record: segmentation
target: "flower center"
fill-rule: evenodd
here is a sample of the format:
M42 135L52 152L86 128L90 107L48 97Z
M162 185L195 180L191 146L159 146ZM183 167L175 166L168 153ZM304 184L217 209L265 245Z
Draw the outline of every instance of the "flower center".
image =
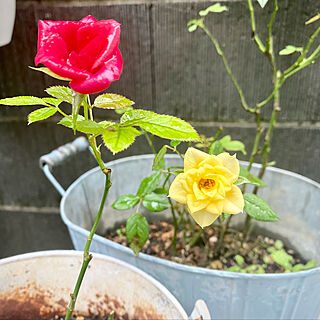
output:
M200 189L208 189L206 190L212 189L215 185L215 181L211 179L202 179L200 180L198 185Z

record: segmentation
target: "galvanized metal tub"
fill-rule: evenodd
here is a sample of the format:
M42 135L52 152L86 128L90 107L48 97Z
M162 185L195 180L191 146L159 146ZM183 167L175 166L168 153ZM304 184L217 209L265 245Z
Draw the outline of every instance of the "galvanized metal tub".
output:
M213 318L218 319L317 319L320 315L320 268L288 274L241 274L187 266L142 254L136 257L130 249L96 235L92 244L92 251L112 256L138 267L154 277L167 287L181 303L188 313L192 309L194 301L198 299L205 300ZM280 223L258 223L258 228L263 225L263 230L290 244L294 248L306 259L316 259L320 262L320 184L295 173L275 168L268 168L264 180L269 187L262 189L260 194L280 216ZM77 250L82 250L101 198L104 184L104 177L98 167L82 175L73 183L63 195L61 203L61 216L68 228L74 245ZM112 184L98 233L104 234L107 229L113 228L126 219L131 213L113 210L110 206L119 195L130 193L136 193L139 181L151 173L153 154L125 158L107 163L112 170ZM181 160L174 155L168 155L166 161L168 166L181 165ZM158 219L160 214L144 212L151 219ZM257 172L260 166L254 163L253 172ZM244 218L239 215L237 219Z
M64 315L79 271L81 266L83 253L78 251L45 251L20 255L0 260L0 320L33 320L48 319L58 314ZM76 305L76 313L83 315L105 315L112 311L121 316L127 315L129 319L188 319L185 312L173 295L156 280L134 267L116 259L99 254L94 254L82 284Z

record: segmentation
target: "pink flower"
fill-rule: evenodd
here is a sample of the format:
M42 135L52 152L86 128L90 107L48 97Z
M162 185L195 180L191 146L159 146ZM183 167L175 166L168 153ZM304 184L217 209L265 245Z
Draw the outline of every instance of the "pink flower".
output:
M38 43L38 50L35 60L35 65L42 63L53 72L58 75L67 78L71 80L70 87L75 91L85 94L100 92L108 87L112 81L118 80L122 70L123 62L121 54L118 47L120 35L120 24L113 19L97 21L93 16L88 16L79 21L57 21L39 20Z

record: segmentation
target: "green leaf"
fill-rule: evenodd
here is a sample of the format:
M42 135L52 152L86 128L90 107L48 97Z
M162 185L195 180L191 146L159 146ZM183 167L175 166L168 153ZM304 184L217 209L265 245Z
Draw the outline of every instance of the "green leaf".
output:
M200 139L197 133L191 125L184 121L178 118L172 116L164 115L160 115L153 112L139 109L127 111L121 118L120 121L121 125L129 126L139 126L145 130L151 133L160 137L165 138L172 140L189 141L199 141Z
M223 148L229 151L241 151L245 156L246 154L245 147L243 143L240 141L234 140L223 144Z
M197 29L198 25L194 24L193 24L189 26L188 29L189 32L193 32Z
M100 125L105 129L109 127L115 126L118 124L116 123L111 121L107 121L105 120L100 122L99 121L99 125Z
M156 172L149 177L144 178L141 182L139 188L137 192L137 196L142 197L152 192L157 188L161 181L161 174L160 172Z
M279 55L289 55L295 52L302 52L303 50L303 48L301 47L296 47L291 45L287 45L286 47L279 52Z
M120 95L116 94L102 94L97 97L94 102L93 107L95 107L107 109L123 109L131 106L135 103L134 102Z
M297 264L293 266L292 271L295 272L302 271L314 268L317 266L317 261L315 260L312 260L308 261L305 265L303 264Z
M49 69L45 67L33 67L29 66L29 68L34 70L42 72L54 78L65 81L71 81L71 79L65 78L58 75L53 72Z
M178 146L181 142L182 141L172 140L170 142L170 146L172 146L174 148Z
M133 110L133 107L126 107L128 108L120 109L115 109L115 112L118 114L122 114L128 111Z
M136 255L138 255L143 246L147 240L149 235L149 232L148 223L145 217L138 213L134 213L136 214L131 215L127 221L126 226L126 236L130 245L131 249L133 250Z
M44 91L46 92L50 95L56 98L61 99L71 104L72 104L72 92L70 88L69 87L61 86L53 86L48 88Z
M94 121L90 120L85 120L83 116L79 115L77 117L77 131L88 134L93 134L97 135L101 134L104 130L104 127L98 123ZM58 124L63 125L69 128L73 129L73 119L64 117L61 121L58 122Z
M28 124L49 118L57 112L57 109L54 107L44 107L46 108L41 108L36 110L32 112L28 115Z
M168 195L168 191L164 188L160 187L153 190L153 192L157 194Z
M194 19L190 20L187 24L189 33L190 32L194 32L197 28L197 27L202 25L203 23L203 18L199 19Z
M212 155L217 155L223 152L223 147L220 141L216 141L212 143L211 143L209 147L209 154Z
M224 220L230 217L231 215L232 214L225 213L223 212L221 216L222 218L222 222L226 221Z
M61 99L59 99L47 97L46 98L42 98L43 101L47 103L55 106L57 107L64 101Z
M228 9L227 7L220 4L221 3L217 3L215 4L210 6L206 9L205 10L201 10L199 13L200 16L205 16L209 13L220 13L226 11L228 11Z
M246 193L248 194L244 194L244 198L245 202L244 209L248 215L255 219L259 221L272 222L274 222L280 220L278 216L263 199L254 194Z
M143 202L143 206L149 210L150 211L154 212L158 212L162 211L166 209L170 206L168 200L162 196L154 193L150 193L152 194L147 194L144 198Z
M225 136L219 140L220 142L223 146L231 141L231 136L229 135L227 135Z
M252 182L245 177L241 176L237 177L239 178L234 182L235 185L248 184L249 182L249 184Z
M245 261L243 257L240 255L236 255L234 258L236 262L239 266L242 266L243 265Z
M103 134L102 135L105 146L114 154L124 150L128 148L134 141L136 136L140 135L141 133L136 129L132 127L122 127L118 125L115 125L115 126L109 129L104 130Z
M126 194L119 197L112 205L113 208L119 210L126 210L130 208L132 208L138 203L140 199L138 196L130 194Z
M266 185L263 181L256 176L251 173L247 170L240 166L240 170L239 177L247 179L249 182L250 183L259 187L265 187Z
M292 268L292 264L294 261L293 257L285 252L285 250L275 250L270 255L273 260L284 268L289 270Z
M0 104L10 106L26 106L43 105L48 106L48 104L40 98L31 96L19 96L15 97L2 99L0 99Z
M267 4L268 0L257 0L261 7L264 8L265 5Z
M159 151L155 157L153 163L152 170L156 171L157 170L164 168L164 155L165 155L167 150L167 146L164 145Z

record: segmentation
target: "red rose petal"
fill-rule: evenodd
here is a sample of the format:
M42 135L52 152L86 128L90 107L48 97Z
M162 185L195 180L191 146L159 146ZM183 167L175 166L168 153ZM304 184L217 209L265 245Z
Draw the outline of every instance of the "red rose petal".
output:
M120 75L122 71L123 62L121 54L119 49L116 49L114 55L106 62L105 62L103 67L97 72L93 74L88 78L84 80L79 82L73 81L70 82L70 87L75 91L79 92L83 94L87 94L99 92L108 88L111 82L118 80Z

